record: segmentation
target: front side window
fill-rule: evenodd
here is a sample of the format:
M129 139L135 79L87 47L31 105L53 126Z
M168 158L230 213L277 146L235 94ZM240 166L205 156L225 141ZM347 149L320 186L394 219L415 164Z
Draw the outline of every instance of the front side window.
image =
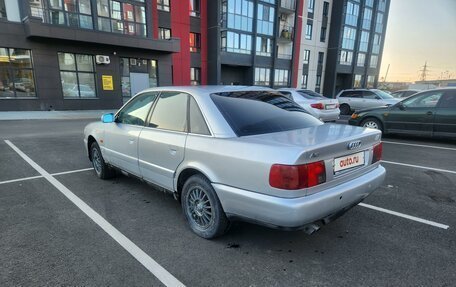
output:
M138 95L134 98L124 107L120 110L116 117L116 122L120 123L133 125L144 126L146 119L150 109L154 102L157 97L158 92L146 92Z
M162 92L154 109L153 110L149 125L149 127L157 128L167 130L182 132L187 132L187 112L188 94L184 93L176 92Z
M97 95L95 81L95 73L93 56L84 54L63 53L59 52L58 56L63 96L66 98L95 98Z
M112 0L97 0L98 22L98 30L123 34L133 35L147 37L145 8L144 4L135 1L134 4L120 0L116 1Z
M423 93L420 95L414 96L403 101L402 102L405 107L410 108L431 108L436 107L437 104L444 93L444 91L431 91L429 92Z
M189 122L190 129L189 133L205 135L210 135L210 132L207 125L205 120L194 98L190 96L189 111L189 116L190 124Z
M245 136L278 132L306 128L324 124L308 114L298 105L284 96L271 93L272 92L262 92L254 91L252 92L239 92L241 93L231 92L210 95L213 101L225 119L237 136Z
M189 40L190 48L190 52L199 52L201 48L201 37L200 33L196 33L190 32Z
M270 69L268 68L260 68L256 67L255 70L255 78L254 83L255 85L264 86L269 86L270 84Z
M0 48L0 98L32 97L36 97L35 90L35 84L33 70L31 51L30 50L11 48Z

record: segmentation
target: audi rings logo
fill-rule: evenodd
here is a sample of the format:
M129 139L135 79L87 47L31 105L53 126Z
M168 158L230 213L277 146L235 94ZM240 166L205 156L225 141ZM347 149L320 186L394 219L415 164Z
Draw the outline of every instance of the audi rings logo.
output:
M354 141L349 143L348 144L347 148L350 150L352 150L360 147L361 146L361 142L359 139L358 141Z

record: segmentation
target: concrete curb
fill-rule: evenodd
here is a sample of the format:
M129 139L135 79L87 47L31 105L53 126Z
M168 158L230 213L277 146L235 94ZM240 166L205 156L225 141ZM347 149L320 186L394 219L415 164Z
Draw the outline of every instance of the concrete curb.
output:
M57 120L90 119L99 119L103 113L114 113L118 110L74 110L72 111L28 111L0 112L0 121L11 120Z

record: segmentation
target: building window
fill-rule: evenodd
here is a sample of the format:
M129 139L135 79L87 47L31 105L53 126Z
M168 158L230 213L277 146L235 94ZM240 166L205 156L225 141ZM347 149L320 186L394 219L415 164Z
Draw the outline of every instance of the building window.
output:
M324 59L324 52L319 52L318 55L318 63L319 65L323 65Z
M70 1L60 0L51 0L49 1L45 1L43 6L42 1L30 1L31 15L42 19L46 23L69 26L72 27L88 29L93 29L91 0L74 0ZM1 3L0 5L0 11L1 9Z
M201 69L199 68L190 68L190 84L193 85L200 85L201 83Z
M374 0L365 0L365 5L369 7L373 7L373 4Z
M258 35L256 45L256 55L265 56L271 56L272 53L273 43L272 39L265 37L259 37Z
M359 5L351 2L349 1L347 4L346 10L345 23L346 25L357 26L357 22L359 13Z
M372 75L368 76L367 83L367 88L374 88L375 80L375 76L370 76Z
M190 38L189 36L190 46L190 52L199 52L201 47L201 41L200 39L201 37L199 33L194 33L190 32Z
M377 54L379 54L380 51L381 37L379 34L374 34L373 45L372 49L372 53Z
M159 39L167 40L171 38L171 29L165 28L160 27L159 30Z
M321 27L320 40L320 42L325 42L326 38L326 32L327 28L325 27Z
M308 76L308 74L304 74L302 75L301 86L304 90L305 89L307 88Z
M307 4L308 2L307 9L308 13L313 13L314 11L315 0L308 0Z
M312 39L312 30L313 26L312 23L307 23L306 28L306 30L305 39L310 40Z
M352 64L353 52L349 51L342 50L340 56L339 64L340 63L342 65L350 65Z
M157 9L164 11L165 11L169 12L170 10L170 0L157 0Z
M201 16L200 15L200 0L189 0L190 10L190 16L197 17Z
M363 13L362 28L367 30L371 29L370 28L372 17L372 9L366 8L365 8Z
M356 76L355 74L355 77L353 87L356 88L360 88L362 85L362 75L357 74Z
M274 7L266 5L260 4L258 4L257 27L257 33L262 34L269 35L273 35L274 29L274 17L275 19L274 12Z
M158 68L156 60L151 60L139 58L120 58L121 82L122 95L124 99L124 102L132 96L130 74L133 73L147 73L149 76L149 87L156 87L158 84Z
M237 33L230 31L223 31L221 35L221 46L223 51L232 52L232 53L251 54L252 36L245 34Z
M372 55L370 59L370 68L376 68L378 63L378 56L374 55Z
M255 78L254 85L267 86L271 85L270 84L270 69L268 68L260 68L256 67L255 70Z
M380 11L381 11L385 12L386 6L386 0L379 0L378 9Z
M329 2L324 1L323 6L323 17L328 17L329 15Z
M320 88L321 84L321 75L317 75L316 78L316 88Z
M252 32L253 22L254 6L253 1L245 0L222 0L222 27L227 28L245 31Z
M310 54L310 50L304 50L304 54L303 61L304 64L309 64Z
M30 50L11 48L0 48L0 98L32 97L36 97L35 90L35 85L31 52Z
M275 69L274 78L274 85L277 86L288 86L288 70L280 69Z
M357 59L357 66L362 67L366 66L365 65L366 54L362 53L359 53Z
M375 32L380 33L382 33L383 29L383 13L378 13L376 19Z
M136 5L127 2L108 0L97 0L98 20L98 30L117 33L147 37L145 9L144 4ZM86 1L90 0L83 0Z
M361 34L361 36L359 44L359 51L366 52L368 51L369 37L369 32L367 31L362 31Z
M5 18L5 19L7 18L6 9L5 3L4 0L0 0L0 19Z
M58 56L63 96L66 98L94 98L97 96L96 92L94 63L93 56L84 54L63 53L59 52Z
M353 50L354 48L355 40L356 36L356 32L357 32L355 28L353 28L346 26L345 25L344 30L342 42L342 48L344 49L348 49Z

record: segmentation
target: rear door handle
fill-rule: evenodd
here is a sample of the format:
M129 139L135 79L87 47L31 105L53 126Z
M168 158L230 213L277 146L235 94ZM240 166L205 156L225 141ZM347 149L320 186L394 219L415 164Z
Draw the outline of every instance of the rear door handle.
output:
M129 141L130 144L133 144L135 141L135 139L130 138Z
M433 115L433 112L429 111L425 114L429 116Z

